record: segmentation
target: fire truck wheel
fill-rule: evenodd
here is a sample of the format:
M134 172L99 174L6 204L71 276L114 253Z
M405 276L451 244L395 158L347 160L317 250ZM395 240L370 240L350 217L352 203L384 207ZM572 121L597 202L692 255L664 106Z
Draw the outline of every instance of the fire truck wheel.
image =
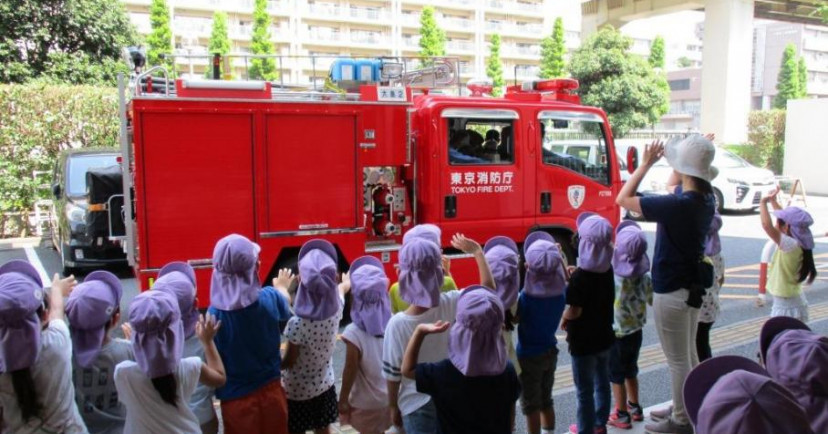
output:
M557 232L552 232L551 234L557 243L561 246L562 252L565 256L567 264L574 265L576 260L575 251L574 247L572 245L572 234Z

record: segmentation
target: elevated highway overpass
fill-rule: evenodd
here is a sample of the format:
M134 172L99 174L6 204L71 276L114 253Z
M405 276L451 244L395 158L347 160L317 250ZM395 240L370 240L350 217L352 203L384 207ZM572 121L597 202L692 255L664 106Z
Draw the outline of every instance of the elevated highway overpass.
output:
M688 10L699 10L705 13L702 83L701 131L715 133L720 141L727 143L745 142L747 118L750 107L750 94L753 41L753 19L758 18L818 25L823 24L818 9L827 0L589 0L582 3L582 34L586 36L609 24L617 28L635 20Z

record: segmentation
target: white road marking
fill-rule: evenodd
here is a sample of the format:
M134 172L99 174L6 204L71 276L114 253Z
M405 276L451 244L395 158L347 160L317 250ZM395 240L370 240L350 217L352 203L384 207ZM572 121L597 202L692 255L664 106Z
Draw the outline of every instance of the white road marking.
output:
M25 246L24 249L25 253L30 264L36 269L40 276L44 286L49 286L51 281L43 265L33 247L29 246Z

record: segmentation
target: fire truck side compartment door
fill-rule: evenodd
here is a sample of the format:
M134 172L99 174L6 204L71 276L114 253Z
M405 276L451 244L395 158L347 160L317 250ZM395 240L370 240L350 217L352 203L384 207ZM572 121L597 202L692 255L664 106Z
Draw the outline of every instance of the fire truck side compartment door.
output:
M345 229L354 229L360 225L357 202L362 184L361 179L357 179L357 155L356 116L352 114L277 114L266 116L267 151L266 193L267 201L267 222L263 225L268 236L286 236L302 231L333 231Z
M235 233L254 238L253 156L253 117L248 114L218 113L163 113L146 113L141 116L142 141L137 163L143 179L142 207L146 228L142 242L146 249L147 268L158 268L171 261L211 257L215 243L227 234Z

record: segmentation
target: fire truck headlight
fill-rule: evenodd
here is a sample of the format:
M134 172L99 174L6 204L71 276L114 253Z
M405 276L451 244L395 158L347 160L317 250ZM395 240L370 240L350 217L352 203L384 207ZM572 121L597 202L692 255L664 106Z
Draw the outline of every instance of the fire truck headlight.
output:
M65 208L67 219L72 223L84 223L86 215L86 210L74 204L68 203Z

